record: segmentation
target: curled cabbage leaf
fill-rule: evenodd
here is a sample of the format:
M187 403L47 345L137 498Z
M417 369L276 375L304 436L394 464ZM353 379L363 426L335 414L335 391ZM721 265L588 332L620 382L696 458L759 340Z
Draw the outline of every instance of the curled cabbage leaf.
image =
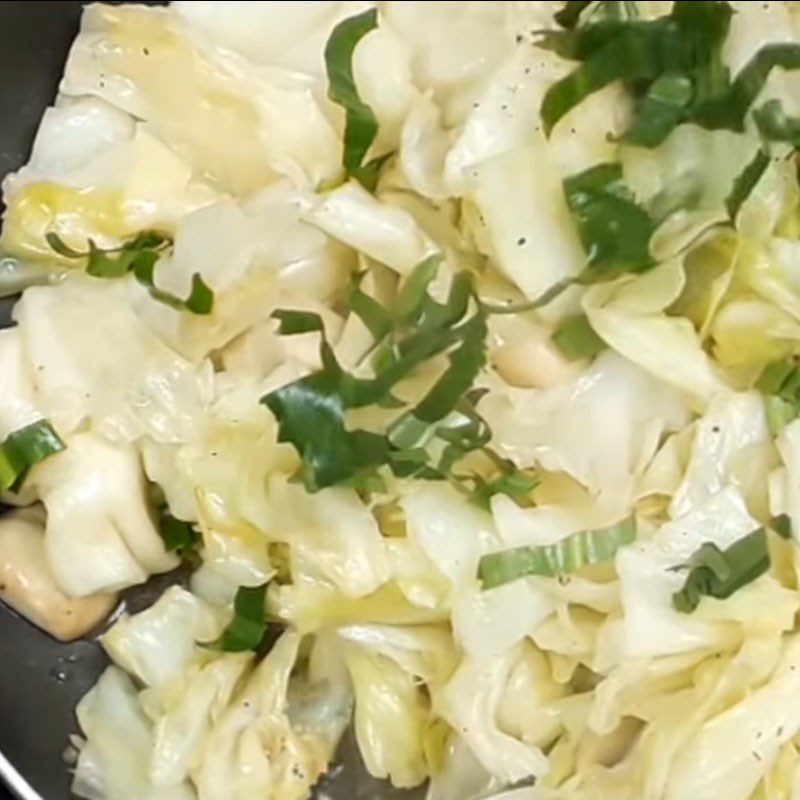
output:
M207 41L171 10L129 6L116 8L98 6L85 11L81 31L71 51L61 88L65 95L95 95L147 122L161 138L184 155L194 168L206 174L227 191L243 195L263 187L277 175L289 175L297 181L314 184L335 173L339 155L339 141L314 96L312 88L302 76L279 68L263 71L245 57Z
M662 433L679 430L687 420L687 409L679 394L617 354L611 352L600 355L594 363L569 382L542 391L511 389L488 394L479 407L493 430L493 447L522 467L537 464L550 471L568 473L600 498L605 506L624 512L629 502L637 469L645 465L654 452Z
M289 544L294 552L323 579L333 584L346 596L355 598L371 594L390 578L390 570L388 556L377 522L353 490L341 487L332 487L309 496L300 485L277 478L270 483L270 495L275 515L272 530L276 538Z
M731 483L737 457L749 453L752 459L753 446L768 442L769 436L763 401L756 391L743 393L724 392L713 397L702 418L697 422L691 452L683 481L673 495L670 510L673 518L684 514L705 501Z
M449 485L438 483L420 484L402 495L400 502L403 512L408 537L415 543L437 571L456 589L472 585L477 574L478 561L497 539L491 517L479 508L464 503L462 497Z
M524 578L484 592L476 588L471 591L465 589L455 600L452 611L452 622L454 636L468 656L477 661L499 657L516 644L534 633L540 625L554 610L554 603L550 596L532 581Z
M209 651L198 646L197 642L211 642L218 638L226 622L225 616L185 590L173 585L150 608L133 615L123 615L101 639L104 648L113 661L145 686L159 688L179 679L193 666L201 664L209 658Z
M781 663L770 681L724 712L707 721L696 735L686 743L672 770L665 797L674 800L690 797L705 800L725 796L737 800L747 800L772 763L778 756L781 747L791 740L800 730L800 720L791 701L797 692L800 673L800 652L797 636L787 639Z
M49 565L58 584L65 593L77 597L117 590L144 582L150 575L169 571L178 565L177 556L167 552L150 516L142 471L135 449L131 445L114 444L93 433L81 433L67 438L65 450L41 463L32 472L28 483L42 501L47 513L45 544Z
M702 407L713 393L722 389L724 385L713 364L702 348L696 331L688 319L668 315L663 311L680 296L684 279L681 265L674 261L665 263L641 277L620 279L617 283L598 285L587 290L581 303L593 329L611 347L658 378L680 390Z
M173 11L207 36L255 61L313 75L321 78L324 72L323 53L324 45L334 26L337 22L362 10L366 4L360 0L340 2L323 1L311 6L298 5L290 2L275 2L264 4L211 2L194 0L177 0L170 5Z
M337 741L315 728L294 728L290 722L287 698L291 674L297 658L300 638L296 633L286 632L280 638L211 728L193 780L201 797L211 800L243 800L256 796L270 800L300 800L306 796L332 758Z
M86 742L81 748L71 789L75 794L88 800L106 800L112 798L123 800L194 800L195 794L186 781L167 788L155 786L149 776L148 766L153 744L152 726L137 702L136 690L131 679L118 667L109 667L103 674L96 685L79 703L76 714Z
M476 209L474 226L481 231L474 236L500 271L517 286L526 298L533 300L555 285L578 275L585 263L585 257L561 190L561 178L550 160L542 142L514 149L476 165L467 196ZM541 312L550 318L575 310L574 295L568 291ZM530 268L535 260L537 269Z
M0 434L3 439L15 431L41 419L44 415L37 406L32 369L25 353L19 327L0 330L0 355L4 368L1 373L2 389L0 393Z
M340 241L395 270L402 275L407 274L419 263L436 252L436 248L410 215L403 209L380 202L355 181L350 181L343 186L315 195L308 193L299 198L302 219Z
M359 750L369 773L378 778L388 778L395 787L410 788L418 785L426 779L428 772L423 744L430 717L428 702L421 691L414 676L389 657L361 647L350 645L345 648L344 657L352 679L355 697L355 729Z
M57 105L46 111L39 128L29 163L5 179L4 186L6 205L2 242L4 249L14 256L48 262L51 270L59 263L70 269L76 265L53 252L45 237L53 231L75 249L84 250L87 239L92 238L101 246L112 247L139 230L156 228L172 230L181 216L215 200L219 196L210 186L194 177L192 167L142 123L135 122L133 117L97 97L60 98Z
M503 696L509 677L520 654L522 645L518 645L489 660L465 658L449 682L435 698L436 708L448 723L459 732L472 751L488 772L504 782L510 783L545 774L548 769L548 760L537 747L525 743L503 731L499 726L498 717Z
M33 375L37 401L45 414L65 435L86 421L116 440L131 441L146 432L158 441L178 442L194 436L208 394L207 379L204 372L182 358L151 332L131 308L131 300L138 288L124 281L105 281L76 275L53 287L35 287L27 292L14 309L26 356Z

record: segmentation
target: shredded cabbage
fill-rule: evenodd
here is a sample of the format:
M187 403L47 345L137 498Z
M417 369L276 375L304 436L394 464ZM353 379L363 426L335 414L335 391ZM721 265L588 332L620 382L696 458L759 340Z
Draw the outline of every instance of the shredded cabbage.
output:
M800 16L794 4L699 0L617 2L177 2L164 6L88 6L54 104L43 116L28 163L5 178L0 295L20 290L12 328L0 332L0 441L33 424L49 424L66 449L10 466L2 501L17 508L0 523L0 599L61 640L80 637L110 613L120 591L183 567L149 608L122 607L99 641L112 663L77 708L81 736L73 792L92 800L305 800L332 766L348 726L368 776L437 800L787 800L800 795L798 593L800 558L800 196L794 152L800 144ZM569 569L522 569L482 582L481 564L507 563L515 553L559 555ZM187 296L199 280L214 299L202 316L158 299ZM735 558L741 541L758 543L756 565ZM782 363L779 392L762 376ZM120 268L102 276L89 266L105 259Z

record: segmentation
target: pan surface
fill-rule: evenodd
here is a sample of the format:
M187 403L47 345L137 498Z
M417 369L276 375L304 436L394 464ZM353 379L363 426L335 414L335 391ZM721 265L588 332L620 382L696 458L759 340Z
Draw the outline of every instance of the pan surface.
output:
M23 799L65 800L68 796L69 775L64 767L62 755L74 726L73 707L80 695L88 689L103 666L103 656L95 644L87 642L60 645L4 608L0 607L0 754L0 767L6 779ZM4 175L26 161L39 119L54 96L70 43L77 30L82 3L63 1L57 2L0 2L0 174ZM10 323L10 301L0 305L0 319L4 326Z
M80 641L66 646L53 640L0 604L0 776L21 800L67 800L71 778L64 759L70 735L77 732L73 709L82 695L91 687L107 662L95 641ZM64 0L53 2L22 0L0 3L0 177L16 169L27 160L33 137L43 112L53 100L71 42L76 34L83 3ZM318 800L413 800L419 795L395 790L369 777L361 764L351 735L345 737L337 764L318 790ZM147 606L163 588L163 578L156 585L132 591L125 599L132 611ZM0 300L0 328L11 324L10 312L13 301ZM0 800L10 800L0 780Z

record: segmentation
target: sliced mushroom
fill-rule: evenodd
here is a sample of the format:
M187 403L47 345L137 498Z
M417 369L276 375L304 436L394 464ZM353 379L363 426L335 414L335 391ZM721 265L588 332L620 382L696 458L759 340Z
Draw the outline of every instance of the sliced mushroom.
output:
M90 631L109 615L116 603L117 596L111 593L78 598L69 597L59 589L49 568L44 545L44 515L39 508L16 511L0 520L0 599L34 624L61 641L71 641Z

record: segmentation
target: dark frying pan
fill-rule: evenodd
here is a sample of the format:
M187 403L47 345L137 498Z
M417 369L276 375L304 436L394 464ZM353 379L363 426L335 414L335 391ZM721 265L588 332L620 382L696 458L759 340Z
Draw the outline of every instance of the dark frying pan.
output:
M22 799L65 800L68 796L69 777L63 765L62 756L69 732L74 731L73 707L77 699L93 682L103 665L102 655L94 643L80 642L66 646L58 644L4 608L0 608L0 752L10 764L0 763L6 779ZM53 98L70 43L76 32L82 3L62 2L0 2L0 175L14 170L27 160L33 135L44 110ZM10 302L3 302L0 312L3 324L9 324Z
M71 778L63 758L71 734L77 732L73 709L82 695L89 689L106 664L102 651L93 640L61 645L0 605L0 777L6 781L20 800L67 800ZM83 3L64 0L53 2L22 0L0 3L0 177L25 163L39 119L54 97L68 49L76 33ZM338 764L324 783L322 796L337 800L414 800L418 794L394 791L386 785L367 777L350 737L345 738ZM160 590L158 586L133 591L126 600L131 607L144 606ZM0 327L10 324L11 301L0 301ZM0 782L0 800L10 799Z

